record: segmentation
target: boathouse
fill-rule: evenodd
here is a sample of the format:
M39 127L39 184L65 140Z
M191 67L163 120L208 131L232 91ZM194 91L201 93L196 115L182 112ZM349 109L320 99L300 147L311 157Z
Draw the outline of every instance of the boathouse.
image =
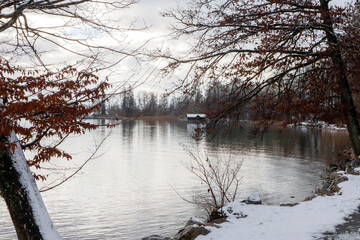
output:
M187 121L190 122L201 122L206 120L206 114L188 114L186 115L187 117Z

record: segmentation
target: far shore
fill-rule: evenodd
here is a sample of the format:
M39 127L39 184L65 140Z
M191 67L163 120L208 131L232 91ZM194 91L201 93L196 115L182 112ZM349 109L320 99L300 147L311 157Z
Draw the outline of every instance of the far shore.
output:
M317 123L306 122L302 122L295 124L289 124L289 122L276 120L272 120L274 121L270 121L266 124L269 126L278 127L300 127L317 128L321 128L335 130L339 130L341 131L346 130L346 125L342 124L330 124L320 121ZM120 120L127 120L131 121L131 120L154 121L166 121L170 122L179 121L187 121L186 119L177 117L177 116L166 115L156 116L140 116L126 117L122 116L118 117L112 116L104 116L100 115L98 116L88 117L85 119L97 119ZM244 122L256 124L260 124L261 125L262 123L258 121L244 120L240 120L240 122Z
M178 117L174 116L141 116L127 117L123 117L105 116L97 116L93 117L89 117L86 119L101 119L120 120L136 120L153 121L180 121Z

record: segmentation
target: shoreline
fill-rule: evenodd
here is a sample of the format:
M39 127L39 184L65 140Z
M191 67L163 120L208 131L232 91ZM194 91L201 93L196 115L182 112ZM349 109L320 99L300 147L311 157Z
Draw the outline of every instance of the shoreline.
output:
M317 122L300 122L296 124L288 124L287 127L294 128L298 127L313 128L326 129L340 131L347 131L347 128L345 124L331 124L321 121Z
M241 234L245 232L237 231L237 228L243 228L255 233L255 240L270 239L274 239L275 235L268 231L269 229L276 228L281 232L281 239L288 239L294 234L302 237L294 239L308 239L303 237L312 236L316 236L316 239L329 240L336 236L360 236L360 234L357 227L360 221L360 203L348 205L346 213L342 207L343 203L341 199L343 195L347 198L354 200L354 196L348 196L353 187L343 186L359 182L360 167L347 173L343 171L333 172L329 172L326 180L322 188L317 191L314 195L310 196L302 201L292 204L269 205L261 203L261 199L256 202L237 201L228 203L223 207L217 210L217 217L212 219L211 216L206 220L202 220L192 216L187 222L184 227L180 229L176 235L171 237L165 237L158 235L152 235L142 238L142 240L193 240L197 239L201 240L220 239L224 240L233 239L244 239ZM307 223L312 221L312 218L305 220L300 220L294 225L290 231L283 231L282 225L290 219L293 214L298 215L292 220L296 221L310 215L319 215L324 220L325 224L320 221L313 221L315 227ZM268 226L257 232L257 227L253 225L253 221L258 221L260 225ZM330 222L328 219L327 210L334 205L338 209L330 212ZM230 230L227 228L237 226ZM266 216L265 220L263 217L264 212ZM344 238L347 239L356 239L354 238Z
M84 119L88 119L101 120L101 119L108 120L130 120L128 121L134 120L153 121L167 121L171 122L176 121L182 121L177 118L179 117L172 116L168 116L164 115L166 116L144 116L126 117L120 117L104 116L88 117Z
M312 128L325 129L339 131L347 131L346 124L330 124L322 121L316 122L306 122L306 121L293 124L289 124L284 121L271 121L269 125L274 127L295 128ZM179 119L179 117L175 116L168 115L152 116L144 116L140 115L142 116L126 117L101 116L89 117L84 118L87 119L92 119L96 120L100 119L111 120L126 120L130 121L134 120L151 121L167 121L172 122L176 121L183 122L187 122L189 121ZM242 122L255 124L259 123L258 121L248 120L239 120L239 123L243 123Z

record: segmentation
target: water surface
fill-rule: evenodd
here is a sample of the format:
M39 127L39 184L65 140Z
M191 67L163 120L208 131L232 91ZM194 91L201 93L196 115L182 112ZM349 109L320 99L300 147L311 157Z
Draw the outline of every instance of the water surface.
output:
M183 122L164 122L124 121L111 130L102 127L86 135L69 138L62 147L74 154L74 159L65 165L62 160L54 160L56 166L78 166L92 154L95 143L112 131L100 151L101 155L94 159L74 178L56 189L43 193L44 201L55 224L64 239L114 239L134 240L153 234L172 236L180 229L191 216L204 214L202 210L182 200L176 192L190 199L194 192L202 190L204 186L188 172L183 165L189 162L191 158L185 150L184 146L195 151L206 152L211 159L231 157L232 161L244 161L240 173L243 177L239 191L239 199L247 197L254 192L258 192L266 204L276 204L300 201L311 194L321 183L321 176L325 165L331 161L339 150L348 145L348 138L345 132L331 130L311 129L274 128L265 133L262 138L250 138L248 126L231 130L231 135L225 134L209 135L197 142L191 137L194 127ZM0 239L16 239L16 235L7 212L4 202L0 200ZM50 180L56 176L50 176Z

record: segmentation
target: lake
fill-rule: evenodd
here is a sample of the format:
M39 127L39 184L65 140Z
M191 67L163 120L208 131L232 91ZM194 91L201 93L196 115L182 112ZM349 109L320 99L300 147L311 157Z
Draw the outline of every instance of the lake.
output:
M215 161L219 158L229 158L233 161L243 162L240 174L242 178L238 198L243 199L255 192L259 193L266 204L294 203L302 200L313 193L315 189L321 186L321 176L324 172L324 168L334 157L338 151L349 145L348 137L345 131L299 128L271 128L261 137L252 137L247 123L240 128L233 128L225 134L212 134L196 141L191 137L196 127L185 122L167 122L123 121L111 130L101 127L94 131L81 136L70 137L62 147L73 154L73 160L69 162L55 159L49 168L76 168L91 155L99 141L111 132L99 151L96 158L91 160L74 178L62 185L42 194L49 213L63 238L68 239L114 239L135 240L153 234L172 236L182 227L191 216L202 216L205 212L196 206L184 201L179 195L190 200L196 192L204 190L202 183L184 168L192 159L184 148L205 153ZM16 239L16 235L6 208L5 203L0 200L0 239ZM53 170L57 174L49 176L48 182L38 183L40 187L46 186L51 180L62 177L61 171ZM67 174L74 170L68 169Z

